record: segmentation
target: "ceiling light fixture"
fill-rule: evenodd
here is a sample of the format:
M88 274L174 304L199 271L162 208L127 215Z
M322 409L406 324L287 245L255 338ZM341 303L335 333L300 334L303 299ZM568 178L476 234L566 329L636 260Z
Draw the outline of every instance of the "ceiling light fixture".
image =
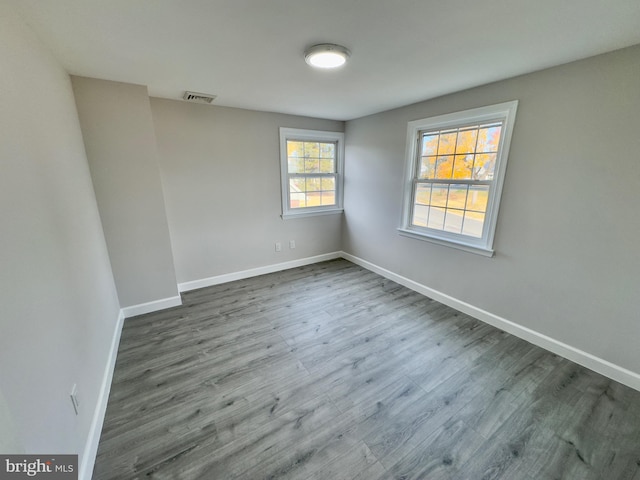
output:
M314 67L319 68L330 69L342 66L350 55L350 53L348 49L342 46L334 44L319 44L308 48L305 52L305 59L306 63Z

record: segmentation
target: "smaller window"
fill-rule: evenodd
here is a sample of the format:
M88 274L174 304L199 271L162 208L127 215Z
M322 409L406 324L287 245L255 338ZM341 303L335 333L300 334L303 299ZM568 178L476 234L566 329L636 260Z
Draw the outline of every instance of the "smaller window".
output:
M282 197L282 218L289 218L298 216L340 213L343 209L342 197L344 145L344 133L286 128L280 128L280 142Z
M493 256L493 242L501 193L506 167L509 145L518 101L501 104L414 121L408 123L405 193L401 234L455 247L489 256Z

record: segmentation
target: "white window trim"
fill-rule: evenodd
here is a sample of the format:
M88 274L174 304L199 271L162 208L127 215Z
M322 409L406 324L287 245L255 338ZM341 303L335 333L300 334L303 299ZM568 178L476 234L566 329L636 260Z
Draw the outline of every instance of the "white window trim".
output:
M503 187L511 139L518 102L511 101L504 103L467 110L409 122L407 130L407 142L404 181L404 192L401 226L397 229L401 235L459 249L470 252L492 257L495 252L493 246L501 195ZM493 184L490 192L482 237L478 238L444 231L411 225L411 217L413 208L413 184L418 164L419 146L419 135L420 131L458 126L480 122L485 122L498 119L504 121L504 128L501 136Z
M280 153L281 175L281 188L282 218L286 219L333 214L339 214L343 212L344 146L344 133L327 131L301 129L280 127ZM289 192L287 148L287 140L337 142L336 153L336 205L330 206L307 207L296 209L290 209Z

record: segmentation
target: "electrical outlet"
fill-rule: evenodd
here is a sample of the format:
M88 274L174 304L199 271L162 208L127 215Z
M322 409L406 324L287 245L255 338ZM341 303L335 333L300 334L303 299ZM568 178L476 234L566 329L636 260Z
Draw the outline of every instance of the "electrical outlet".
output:
M290 240L289 243L289 248L291 249L295 249L296 247L295 240Z
M79 408L78 391L77 386L78 385L74 384L71 389L70 396L75 413L77 416L79 413Z
M280 242L276 242L275 245L275 251L277 252L281 252L282 248L282 246Z

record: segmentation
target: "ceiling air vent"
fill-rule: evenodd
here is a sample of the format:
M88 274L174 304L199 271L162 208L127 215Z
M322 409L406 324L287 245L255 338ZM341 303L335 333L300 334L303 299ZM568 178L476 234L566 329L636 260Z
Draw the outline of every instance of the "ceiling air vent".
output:
M216 97L215 95L186 91L182 98L186 101L192 102L199 103L211 104Z

